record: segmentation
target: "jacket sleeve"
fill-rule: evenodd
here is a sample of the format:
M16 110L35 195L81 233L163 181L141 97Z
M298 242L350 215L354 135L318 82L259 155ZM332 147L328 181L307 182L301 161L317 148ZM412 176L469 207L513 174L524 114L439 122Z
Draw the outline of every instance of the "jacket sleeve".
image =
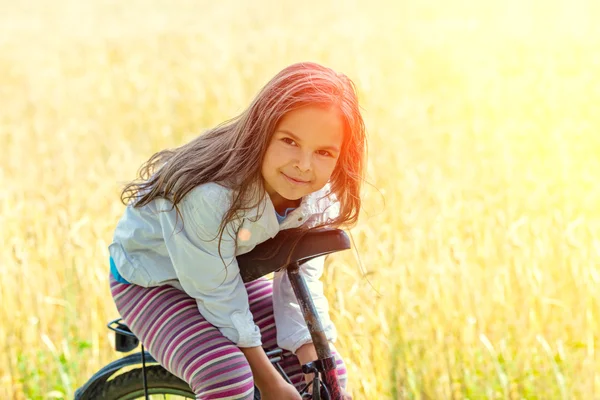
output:
M196 300L199 311L206 320L219 329L221 333L239 347L252 347L262 345L260 331L255 324L249 308L248 294L239 272L239 268L235 256L237 226L233 223L227 224L221 243L221 258L219 254L217 232L224 214L229 207L229 202L225 194L215 190L201 192L196 189L188 194L179 204L183 224L173 222L172 213L162 212L160 217L168 252L181 285L185 292Z
M295 353L298 348L307 343L313 342L286 272L278 271L274 274L273 295L274 314L277 328L277 339L279 347ZM311 260L300 267L300 271L306 282L314 304L328 340L333 343L337 338L337 331L330 318L328 301L324 294L323 285L321 281L326 255ZM331 194L317 202L315 213L305 224L309 227L325 222L339 214L340 206L334 195ZM315 197L319 197L330 190L328 185Z
M275 320L277 328L277 341L279 347L295 353L300 346L313 341L312 340L286 271L277 271L274 276L273 291L273 303ZM301 273L305 280L316 308L327 339L331 342L335 342L337 338L337 331L330 318L328 301L324 294L323 285L320 279L322 275L326 255L309 261L301 266Z

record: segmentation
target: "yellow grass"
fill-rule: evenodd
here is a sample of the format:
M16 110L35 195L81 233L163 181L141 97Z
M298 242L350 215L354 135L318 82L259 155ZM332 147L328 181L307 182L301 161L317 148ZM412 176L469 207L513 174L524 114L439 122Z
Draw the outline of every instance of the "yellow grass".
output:
M140 163L160 148L176 146L243 109L259 88L280 69L293 62L311 59L347 73L358 84L370 138L370 154L363 217L352 233L365 271L349 252L332 257L324 278L340 337L338 346L347 360L354 399L535 399L600 398L600 187L598 183L600 146L600 10L597 1L364 1L223 1L59 1L0 2L0 399L72 398L73 391L101 366L118 357L104 323L117 315L107 285L107 246L123 207L118 201L119 185L132 178Z

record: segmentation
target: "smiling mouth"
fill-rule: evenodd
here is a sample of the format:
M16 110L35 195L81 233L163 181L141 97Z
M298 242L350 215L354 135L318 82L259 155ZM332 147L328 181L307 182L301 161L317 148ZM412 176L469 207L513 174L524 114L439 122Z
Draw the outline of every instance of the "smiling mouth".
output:
M298 184L306 184L310 182L311 181L308 181L298 180L290 177L283 173L281 174L287 179L293 183Z

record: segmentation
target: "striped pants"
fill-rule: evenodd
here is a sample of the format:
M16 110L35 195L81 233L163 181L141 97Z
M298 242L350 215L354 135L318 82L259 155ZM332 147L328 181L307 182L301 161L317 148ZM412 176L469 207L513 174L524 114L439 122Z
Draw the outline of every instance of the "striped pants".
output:
M189 384L198 399L253 399L254 385L251 369L244 355L236 345L222 335L220 331L202 317L193 298L176 288L169 286L146 288L135 285L128 285L117 282L111 274L110 279L110 287L118 312L130 329L142 342L149 352L163 367ZM261 332L263 347L266 351L277 349L276 331L272 305L272 282L263 278L246 284L250 307L255 322ZM304 385L304 378L298 358L285 350L283 355L292 355L280 364L297 389ZM340 384L345 388L347 375L343 361L332 346L337 362L337 371Z

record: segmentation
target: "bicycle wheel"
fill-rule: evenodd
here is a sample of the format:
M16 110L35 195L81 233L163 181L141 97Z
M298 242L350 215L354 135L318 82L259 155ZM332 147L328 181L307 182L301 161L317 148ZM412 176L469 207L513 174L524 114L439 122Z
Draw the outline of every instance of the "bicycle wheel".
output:
M181 399L195 399L195 396L189 385L160 366L159 365L146 367L147 386L149 398L153 400L160 399L176 400ZM142 369L140 368L119 375L96 388L88 399L117 400L124 400L145 399L143 384ZM260 395L257 388L255 388L254 400L260 400Z
M140 368L119 375L94 389L89 399L122 400L145 399L143 384L142 369ZM195 399L195 396L188 384L184 381L173 375L160 366L150 366L146 368L147 386L150 399L167 399L171 400L180 399Z

